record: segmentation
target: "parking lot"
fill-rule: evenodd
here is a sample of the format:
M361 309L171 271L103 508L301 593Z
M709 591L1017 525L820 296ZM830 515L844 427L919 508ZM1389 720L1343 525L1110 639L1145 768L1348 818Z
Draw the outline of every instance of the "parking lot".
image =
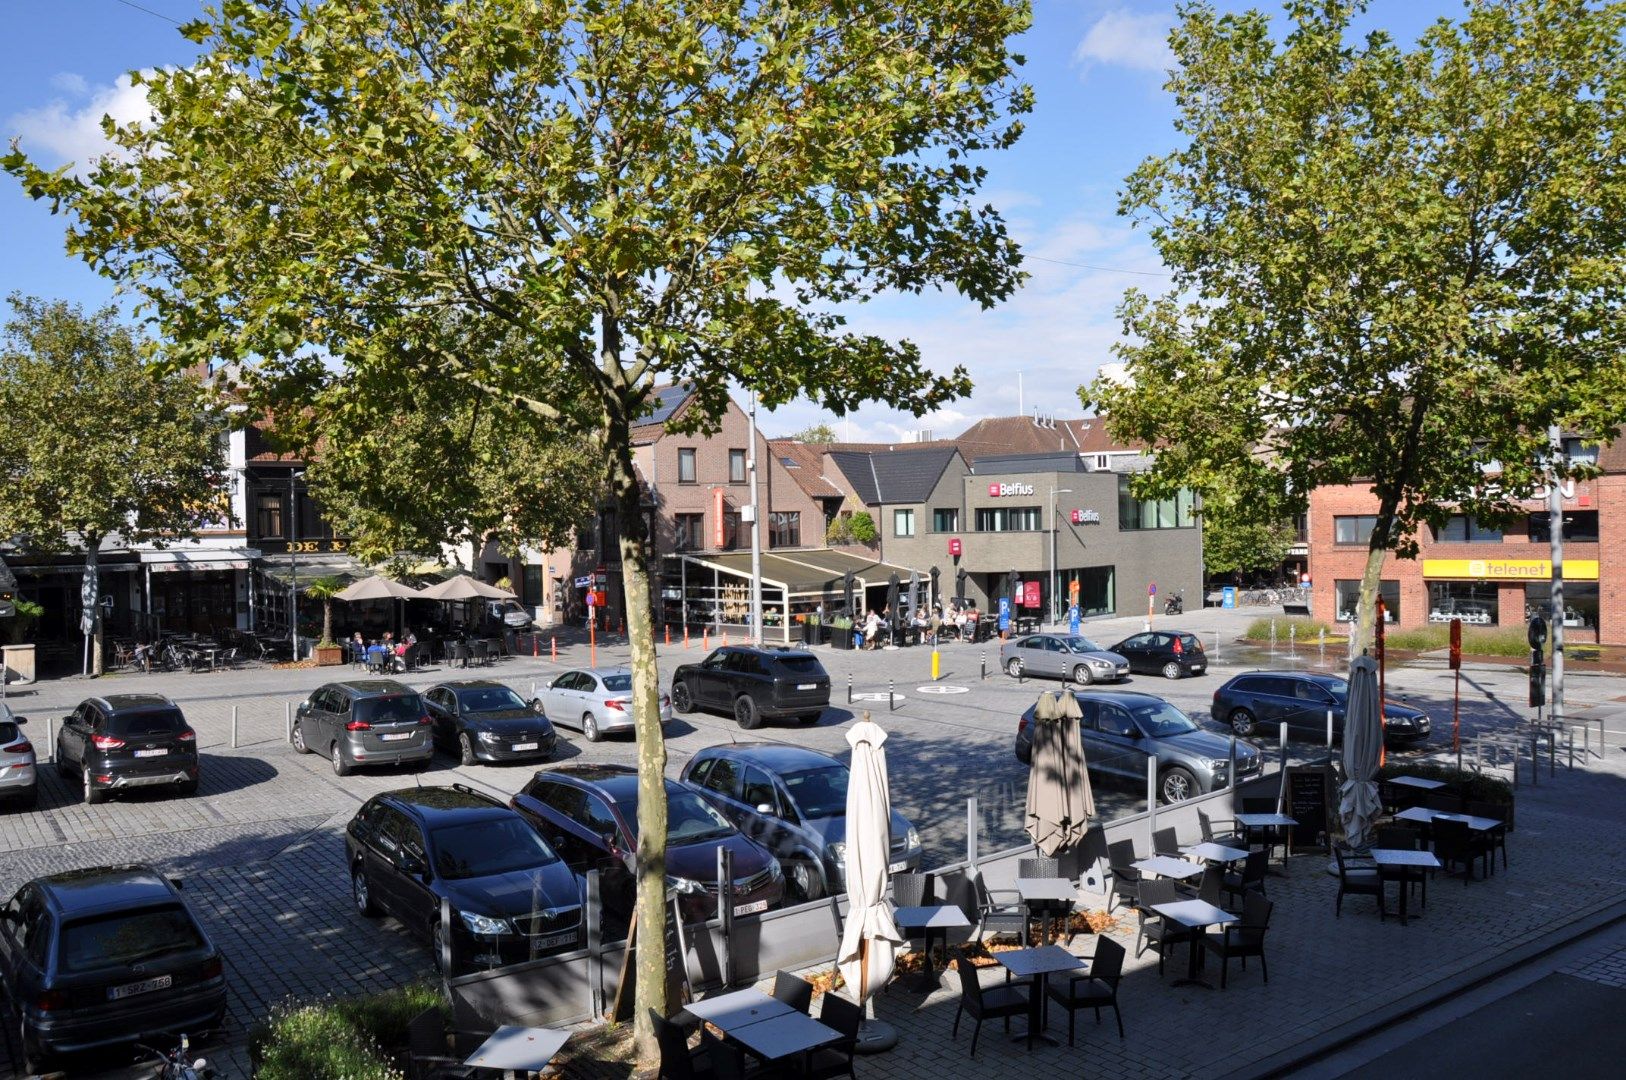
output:
M259 668L220 673L131 675L43 683L9 699L43 754L50 720L57 721L86 695L141 691L165 693L179 703L198 732L202 758L202 788L192 799L138 793L95 807L82 804L77 786L43 765L38 809L0 811L0 897L38 874L89 865L142 860L185 877L187 893L228 958L234 1025L241 1031L281 1000L356 993L395 985L430 972L428 949L389 923L370 924L351 909L341 852L343 824L369 795L403 785L464 782L505 799L529 777L529 765L460 767L444 754L422 775L392 770L335 778L323 757L296 755L285 741L285 709L323 682L352 676L345 668L281 670ZM998 643L944 645L941 677L933 683L929 647L858 653L817 649L832 678L832 705L814 727L769 724L747 734L728 717L698 713L677 716L669 732L669 776L695 751L723 740L783 740L845 757L844 728L865 708L892 734L887 744L894 804L922 833L928 868L965 858L967 796L978 797L980 845L984 852L1019 842L1027 773L1011 753L1016 718L1052 681L1014 680L998 671ZM1235 644L1252 613L1206 610L1168 621L1201 634L1212 659L1208 675L1176 682L1136 675L1130 685L1166 697L1206 727L1220 729L1206 715L1215 687L1239 670L1322 664L1315 646L1271 657ZM1517 668L1483 665L1463 673L1463 729L1470 749L1479 735L1506 760L1510 731L1524 710L1524 677ZM1389 669L1388 692L1430 712L1435 734L1420 756L1450 748L1451 677L1441 664L1426 662ZM587 644L560 637L558 660L515 656L474 674L497 678L529 698L533 684L587 661ZM563 727L557 759L635 763L631 740L612 737L594 745ZM1610 701L1626 693L1626 678L1575 674L1569 692L1576 711L1619 709ZM1097 787L1098 810L1106 818L1134 810L1145 797L1141 784ZM1084 631L1106 645L1139 628L1139 619L1094 622ZM663 687L676 665L703 656L698 643L661 647ZM418 689L465 673L431 668L403 678ZM598 649L600 665L625 659L625 646L611 641ZM1318 753L1319 747L1294 745L1298 758ZM233 708L237 715L238 747L230 746ZM847 704L848 677L861 700ZM1341 667L1341 657L1328 650L1326 666ZM1274 738L1267 740L1267 761L1274 765Z

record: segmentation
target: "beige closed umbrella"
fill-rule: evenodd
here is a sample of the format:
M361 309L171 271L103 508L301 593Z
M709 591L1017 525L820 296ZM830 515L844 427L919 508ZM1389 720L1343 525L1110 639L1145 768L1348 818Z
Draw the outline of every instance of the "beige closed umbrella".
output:
M479 599L514 599L515 593L486 583L466 574L457 574L433 586L427 587L416 594L419 598L438 601L457 602Z
M421 596L419 591L398 581L379 575L373 576L354 582L336 595L338 599L351 602L390 599L415 599Z
M888 735L866 715L848 729L846 738L852 748L847 795L845 826L845 873L849 903L837 964L852 998L861 1006L872 993L884 986L892 974L897 950L906 943L896 926L893 907L888 895L891 814L888 776L884 743Z
M1052 857L1082 841L1096 812L1081 735L1082 711L1072 693L1045 693L1036 702L1032 736L1025 828L1041 854Z

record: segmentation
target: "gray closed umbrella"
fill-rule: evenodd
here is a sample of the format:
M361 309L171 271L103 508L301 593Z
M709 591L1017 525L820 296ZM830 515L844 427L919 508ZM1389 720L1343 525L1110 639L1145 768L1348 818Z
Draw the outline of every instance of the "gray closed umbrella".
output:
M1052 856L1082 841L1095 811L1080 728L1082 713L1073 693L1044 693L1036 702L1026 808L1025 829L1042 855Z
M1383 733L1376 664L1371 658L1363 656L1352 661L1348 678L1349 688L1343 732L1343 762L1345 779L1340 788L1340 817L1343 825L1348 849L1363 852L1369 849L1372 826L1381 810L1377 778L1383 741Z
M911 618L918 613L920 600L919 594L920 588L920 577L919 572L911 569L908 585L908 611Z

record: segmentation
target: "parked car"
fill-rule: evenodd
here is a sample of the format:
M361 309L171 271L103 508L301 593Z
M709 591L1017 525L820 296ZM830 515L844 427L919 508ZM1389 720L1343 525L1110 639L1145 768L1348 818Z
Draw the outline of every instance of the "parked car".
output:
M739 743L703 748L686 763L681 778L694 785L746 835L767 847L780 860L790 895L801 902L845 891L845 837L848 766L834 758L815 751L779 743ZM900 813L891 811L889 872L917 871L923 853L918 833Z
M34 747L22 729L27 719L14 714L4 702L0 702L0 802L9 802L29 809L36 805L38 788Z
M19 1037L23 1073L43 1072L55 1055L142 1040L162 1034L197 1033L220 1027L227 1006L223 959L174 883L147 866L131 865L74 870L38 878L22 886L0 912L0 974L12 1029Z
M196 792L199 780L199 761L195 731L186 722L181 709L165 696L154 694L117 694L85 699L63 722L56 739L56 769L63 778L79 775L86 804L103 803L112 792L152 786L169 786L184 797Z
M437 967L443 962L442 901L450 901L454 974L469 968L516 963L576 948L582 940L582 901L579 879L521 815L495 798L459 785L403 788L375 796L362 806L346 829L346 852L354 905L363 916L393 915L412 932L430 941Z
M731 713L741 728L756 729L765 718L794 717L803 724L815 723L829 703L831 680L817 657L805 650L781 647L765 648L727 646L715 650L700 663L681 665L673 674L671 697L675 710L686 713L698 709Z
M343 777L359 766L402 764L429 765L434 749L430 733L433 722L419 693L396 681L379 679L329 683L315 690L296 710L291 736L293 748L302 754L314 751L329 757L334 774Z
M540 688L532 703L554 723L578 729L589 742L598 742L606 733L633 732L635 725L632 704L632 672L628 667L568 669ZM663 692L660 696L660 721L663 729L672 719L672 698Z
M1156 696L1135 691L1112 689L1074 693L1083 715L1081 730L1089 772L1144 782L1151 758L1156 760L1159 798L1164 802L1176 802L1227 786L1231 738L1204 730L1172 704ZM1260 772L1263 760L1257 747L1245 741L1237 741L1237 782L1243 782ZM1018 721L1015 754L1024 765L1030 763L1034 707L1030 705Z
M1131 672L1157 674L1169 679L1177 679L1185 675L1199 675L1206 671L1207 660L1201 641L1194 633L1177 631L1148 631L1127 638L1112 646L1109 651L1127 658Z
M1236 675L1216 690L1210 712L1214 720L1229 725L1238 736L1250 736L1261 728L1276 732L1285 723L1290 735L1325 739L1327 712L1332 712L1334 739L1341 739L1349 688L1347 680L1336 675L1302 671L1253 672ZM1428 714L1409 705L1385 701L1384 708L1385 741L1392 743L1414 743L1426 740L1431 732Z
M601 870L601 895L609 926L624 933L632 911L638 799L636 770L629 766L570 764L538 772L510 802L577 873ZM717 869L719 848L728 848L732 857L731 898L735 915L753 914L779 906L784 892L784 878L777 860L767 849L744 835L691 786L667 779L668 822L667 877L686 922L697 922L715 916L718 903Z
M1000 666L1012 677L1052 676L1087 685L1093 682L1113 682L1127 677L1130 669L1128 660L1123 656L1103 648L1086 637L1061 634L1035 634L1010 639L1000 648Z
M435 685L422 694L433 723L433 739L438 746L457 753L463 766L484 762L496 763L550 758L557 747L557 732L538 706L527 703L507 685L491 680L459 680Z

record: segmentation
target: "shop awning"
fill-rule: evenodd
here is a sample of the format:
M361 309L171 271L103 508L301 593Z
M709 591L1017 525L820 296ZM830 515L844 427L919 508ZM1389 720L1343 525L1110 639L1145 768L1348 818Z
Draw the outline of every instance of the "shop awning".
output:
M208 571L243 570L252 569L260 555L259 550L250 548L221 548L217 549L171 549L140 552L140 563L154 572Z
M370 576L374 571L349 555L329 553L315 555L297 556L282 554L260 558L256 566L262 577L270 579L286 589L294 583L295 573L300 582L308 583L318 577L337 577L346 585Z
M832 549L811 549L782 552L761 552L760 559L762 579L766 586L782 588L789 598L821 597L841 591L844 574L852 572L860 587L886 583L894 572L901 581L907 581L911 568L864 558ZM749 552L731 552L712 555L680 555L689 564L749 580L751 574L751 556Z

